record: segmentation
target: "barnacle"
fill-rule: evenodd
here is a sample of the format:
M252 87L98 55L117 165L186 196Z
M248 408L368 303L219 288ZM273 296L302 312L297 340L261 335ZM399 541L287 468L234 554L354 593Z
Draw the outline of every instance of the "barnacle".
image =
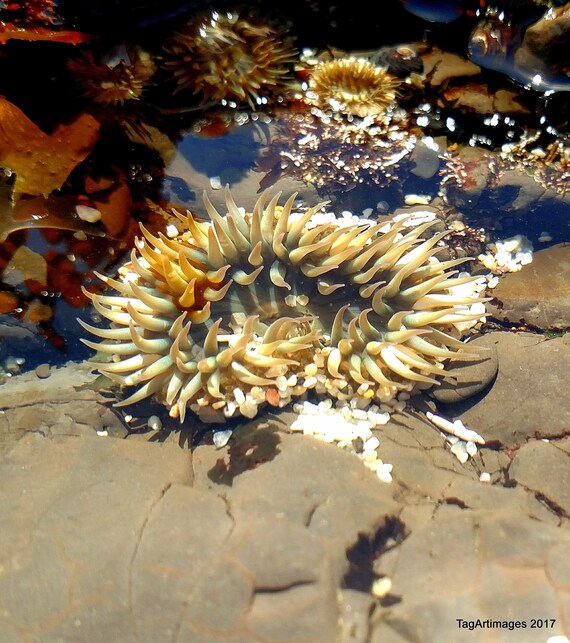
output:
M460 339L463 328L481 318L481 301L474 293L475 277L458 275L452 269L464 260L437 261L436 256L444 231L422 240L432 222L407 229L405 220L383 224L320 212L324 203L303 211L294 210L295 194L281 207L276 196L263 193L250 214L238 208L228 191L226 195L227 214L221 215L204 196L209 222L197 221L190 213L177 215L187 230L178 237L154 236L142 226L143 237L133 251L122 280L100 277L119 294L89 294L96 311L112 323L110 329L81 324L103 342L83 341L100 355L91 365L123 386L138 386L138 391L117 405L123 406L156 394L170 410L170 414L183 420L188 408L213 421L240 413L251 418L265 401L280 407L311 389L345 400L359 398L389 402L401 391L411 392L432 387L449 359L462 358L466 352Z

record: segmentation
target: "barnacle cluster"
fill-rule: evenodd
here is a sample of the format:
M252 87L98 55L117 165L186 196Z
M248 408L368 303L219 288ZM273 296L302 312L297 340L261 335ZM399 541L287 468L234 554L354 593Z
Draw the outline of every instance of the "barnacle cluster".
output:
M170 410L170 415L184 420L188 407L206 420L217 421L239 414L252 418L263 403L281 407L310 390L342 400L390 401L402 391L411 392L434 386L447 361L467 355L460 338L465 329L480 319L485 309L475 292L476 278L452 270L464 260L438 261L436 255L445 232L424 238L432 222L407 229L404 220L382 224L351 217L338 218L321 210L324 203L305 210L294 209L296 194L279 207L277 195L262 194L250 214L237 207L228 191L224 216L204 197L210 221L198 221L189 213L177 215L186 230L176 238L153 235L142 226L143 239L138 242L120 280L100 276L117 294L89 294L96 311L112 323L109 329L82 324L103 342L84 341L99 353L92 366L123 386L139 386L135 393L117 405L124 406L155 394Z
M393 103L396 97L396 91L400 81L394 76L387 72L385 68L377 66L364 59L348 57L318 64L312 72L309 81L309 88L306 95L309 103L317 106L322 109L330 109L334 111L359 117L375 116L384 113L389 105Z
M187 90L201 96L203 102L230 100L249 103L252 108L269 95L274 95L284 90L290 79L290 67L297 55L290 39L279 30L257 20L244 18L236 13L214 11L193 19L164 46L163 65L174 77L177 85L175 92Z
M123 104L125 101L138 100L141 96L146 85L155 72L156 67L149 53L137 45L122 45L97 59L91 50L86 50L76 57L69 60L67 65L69 70L87 98L103 105Z
M545 189L551 189L561 196L565 196L570 190L570 138L558 138L544 146L540 145L539 140L541 136L541 131L533 134L527 134L516 143L504 146L503 151L504 160L511 161L517 167L531 173L535 181Z
M278 151L279 158L275 162L280 172L298 178L319 188L326 186L330 191L351 189L360 184L375 185L383 187L397 179L399 171L415 147L417 138L404 119L378 122L377 118L372 116L350 121L311 115L293 114L282 118L278 125L272 148ZM290 145L293 139L296 145Z

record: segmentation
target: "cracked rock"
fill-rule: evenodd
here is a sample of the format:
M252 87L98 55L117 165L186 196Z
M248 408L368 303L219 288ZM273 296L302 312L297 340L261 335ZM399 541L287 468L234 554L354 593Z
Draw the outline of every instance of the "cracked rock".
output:
M510 479L537 494L549 504L560 511L565 517L570 517L570 454L557 446L555 442L534 441L525 445L518 450L509 469ZM563 442L570 443L570 438L565 438ZM548 475L544 475L547 470Z

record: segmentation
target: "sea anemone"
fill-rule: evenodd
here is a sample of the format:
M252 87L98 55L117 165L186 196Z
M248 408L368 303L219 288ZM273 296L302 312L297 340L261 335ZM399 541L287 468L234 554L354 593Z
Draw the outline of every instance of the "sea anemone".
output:
M86 50L77 57L69 60L67 67L87 98L103 105L122 104L126 101L139 99L149 79L154 75L156 68L150 54L138 46L132 45L122 45L107 53L100 59L96 59L92 51Z
M164 66L174 74L177 85L175 92L189 90L196 94L201 94L203 101L235 100L249 103L253 109L268 94L272 95L284 89L289 81L290 65L295 61L297 54L289 38L269 25L243 18L236 14L215 12L194 19L180 32L173 36L164 48Z
M389 105L394 102L400 81L383 67L379 67L364 59L356 58L345 58L319 64L314 70L310 78L308 96L309 102L323 109L331 109L335 111L359 117L373 116L383 114Z
M187 230L175 238L152 234L144 227L121 280L98 276L119 294L88 294L97 312L111 322L111 328L97 328L81 322L86 330L104 340L99 343L83 341L99 353L99 360L89 364L122 386L140 386L134 394L116 404L121 407L155 395L170 409L170 416L184 418L188 407L206 420L217 421L239 414L252 418L263 403L281 407L310 389L344 400L389 402L401 391L411 392L432 387L447 360L465 357L462 330L482 317L480 299L474 294L476 278L449 271L464 260L437 261L438 243L447 232L421 239L433 222L406 229L406 219L382 224L352 217L335 218L332 213L321 212L323 203L302 212L294 210L295 194L279 207L279 193L271 198L264 192L250 214L237 207L228 191L226 195L227 213L222 216L204 195L205 206L211 221L197 221L190 213L177 215Z

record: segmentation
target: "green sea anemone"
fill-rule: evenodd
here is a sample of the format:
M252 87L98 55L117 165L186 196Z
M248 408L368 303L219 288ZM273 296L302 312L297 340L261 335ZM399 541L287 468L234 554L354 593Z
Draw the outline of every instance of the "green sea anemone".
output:
M67 65L69 70L87 98L103 105L123 104L127 101L139 100L148 82L155 72L156 68L150 54L137 45L122 45L112 50L102 57L97 59L91 51L84 51L75 58L70 59Z
M290 67L298 55L291 44L291 40L278 30L257 20L243 18L235 13L219 13L214 11L207 15L195 18L169 40L164 49L164 67L172 73L175 78L177 86L176 92L187 90L200 95L203 101L235 100L239 102L248 102L253 108L268 94L273 95L284 89L290 79Z
M152 234L142 226L143 239L139 240L119 280L100 276L117 294L89 294L96 311L111 322L111 328L97 328L81 322L85 329L104 340L99 343L83 340L100 355L92 366L124 387L136 386L139 390L116 406L124 406L155 395L170 409L170 415L184 420L188 407L207 420L218 421L239 414L252 418L263 403L282 406L311 389L344 400L355 398L387 402L403 391L411 392L433 386L448 360L464 357L461 328L481 318L480 300L474 293L475 277L458 275L452 269L464 260L439 261L436 256L446 231L422 240L432 223L406 228L406 220L382 224L351 217L336 218L320 204L305 211L294 210L295 194L279 207L279 195L262 194L250 214L237 207L228 190L225 215L219 214L205 195L204 202L211 221L199 222L189 213L178 216L186 230L176 238Z
M384 113L389 105L394 102L400 81L383 67L379 67L366 60L358 58L345 58L319 64L314 70L309 81L309 101L324 109L332 109L337 112L362 117L378 115Z

